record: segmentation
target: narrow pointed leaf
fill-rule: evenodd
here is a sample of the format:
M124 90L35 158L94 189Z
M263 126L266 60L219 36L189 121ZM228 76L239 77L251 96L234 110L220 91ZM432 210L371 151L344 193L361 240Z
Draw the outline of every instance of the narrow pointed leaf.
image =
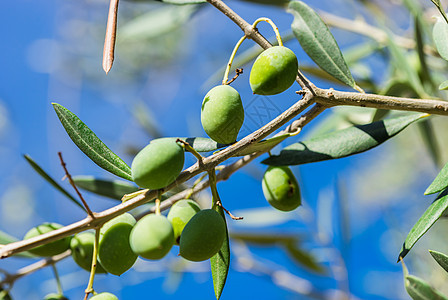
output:
M311 271L322 274L326 272L322 265L320 265L312 255L299 248L296 241L290 241L285 244L285 249L289 255L295 262Z
M251 144L246 148L236 154L236 156L242 156L256 152L262 151L266 151L274 147L285 139L290 136L289 134L285 134L283 135L264 140L254 144Z
M430 119L427 119L423 121L418 123L418 127L422 136L423 141L425 146L427 149L433 161L436 166L441 166L442 163L437 139L436 136L435 131Z
M446 14L442 5L441 4L440 0L431 0L433 3L438 9L442 16L446 22L447 24L448 22L448 18Z
M55 188L63 194L70 200L85 211L87 211L86 210L82 204L75 198L65 189L60 185L50 176L28 155L24 155L24 157L34 170L48 182Z
M425 114L413 114L375 122L365 125L352 126L345 129L331 132L303 142L295 143L283 149L279 155L274 155L261 162L265 164L279 166L284 165L296 165L327 160L340 158L366 151L375 147L386 141L400 132L412 123L426 116Z
M134 185L124 181L120 180L105 180L96 178L93 176L73 176L73 179L77 187L96 194L118 200L122 199L123 195L132 193L137 191L139 188Z
M440 17L437 17L437 21L434 26L433 29L433 38L436 45L437 51L439 52L440 56L446 60L448 60L448 23Z
M122 178L132 181L131 169L121 158L114 153L73 113L61 105L53 102L53 106L60 120L66 131L72 140L78 147L82 151L95 163L102 168Z
M429 251L432 256L443 269L447 272L448 272L448 256L445 254L433 250L429 250Z
M174 138L170 138L174 140L180 139L188 143L198 152L209 152L217 150L226 146L228 145L218 143L213 140L209 138L197 137L172 137Z
M437 193L443 190L448 187L448 162L442 169L431 184L427 189L424 194L427 195Z
M408 234L405 240L401 251L398 257L404 258L411 249L415 244L433 225L442 215L444 211L448 208L448 190L444 190L437 198L428 208L419 219L415 224Z
M294 15L294 20L291 26L294 33L301 45L303 49L316 64L331 75L342 82L354 88L356 84L348 67L344 59L336 41L328 28L315 11L301 1L290 1L288 12Z
M18 241L18 239L10 235L5 232L0 230L0 245L4 245ZM26 251L14 254L15 257L30 258L34 258L37 256L35 256L30 253Z
M435 289L430 286L427 282L417 277L412 275L405 276L405 287L407 292L413 300L448 300L448 298Z
M219 300L226 282L230 264L230 255L229 238L228 231L226 225L226 236L222 246L220 250L210 259L213 282L216 299ZM216 205L215 209L222 217L226 223L224 211L221 206Z

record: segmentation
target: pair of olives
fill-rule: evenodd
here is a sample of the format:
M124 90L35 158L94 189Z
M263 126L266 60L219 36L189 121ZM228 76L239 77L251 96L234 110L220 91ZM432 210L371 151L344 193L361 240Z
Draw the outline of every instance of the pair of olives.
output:
M220 215L215 211L211 209L201 210L197 203L191 200L184 199L179 201L173 205L169 212L167 217L160 215L148 215L142 218L135 226L130 235L130 244L133 251L142 257L148 259L161 259L168 253L174 244L179 245L180 255L188 260L195 261L202 261L208 259L218 252L224 240L226 232L226 226L224 221Z
M217 142L223 144L230 144L236 141L237 136L244 120L244 111L241 99L237 90L227 85L221 85L213 88L207 93L202 102L201 117L201 122L204 129L208 136ZM273 95L281 93L290 87L293 83L297 75L298 63L296 56L290 49L282 46L275 46L264 51L258 56L253 65L250 75L250 85L254 94L267 95Z

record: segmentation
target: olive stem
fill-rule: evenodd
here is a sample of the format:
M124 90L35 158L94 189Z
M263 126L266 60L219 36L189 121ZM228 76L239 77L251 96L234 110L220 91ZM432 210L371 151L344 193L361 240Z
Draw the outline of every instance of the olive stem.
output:
M98 250L100 231L101 227L95 229L95 235L93 252L92 257L92 262L90 275L88 285L85 291L85 296L84 300L87 300L89 294L94 292L93 286L94 278L96 271L97 264Z
M161 201L160 200L162 196L162 190L158 190L157 193L157 199L155 201L155 214L157 215L161 215L160 205Z
M217 182L215 168L212 169L207 171L209 176L209 184L212 194L213 203L212 204L212 209L215 209L218 204L219 201L220 203L220 198L217 189Z
M255 30L258 23L259 23L263 21L269 23L273 29L275 33L279 46L283 46L283 44L278 28L274 22L270 19L265 17L262 17L258 19L252 25Z
M177 139L176 142L182 143L187 151L191 153L197 158L199 163L202 163L203 157L203 156L198 153L189 143L180 139Z
M63 291L62 286L58 272L56 267L54 263L51 264L51 265L54 275L57 285L58 294L63 295Z
M222 85L227 85L228 83L228 79L231 67L237 51L243 42L246 38L245 34L244 36L240 38L240 39L235 46L232 52L227 65L222 82Z
M244 218L242 217L237 217L235 216L228 210L223 206L221 201L217 201L216 203L218 207L219 206L234 220L241 220Z
M58 152L58 155L60 159L61 164L70 183L75 190L77 194L82 202L89 216L93 218L91 219L95 219L95 217L89 206L76 186L76 185L66 167L66 164L63 159L62 154L61 152Z

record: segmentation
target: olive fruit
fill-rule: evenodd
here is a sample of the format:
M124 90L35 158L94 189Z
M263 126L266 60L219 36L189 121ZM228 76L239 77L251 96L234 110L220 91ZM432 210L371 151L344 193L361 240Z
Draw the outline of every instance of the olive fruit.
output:
M93 255L94 243L95 238L95 234L91 232L84 232L77 234L71 239L70 246L72 252L71 254L74 261L82 268L90 272L91 271L91 267ZM106 272L99 262L97 260L96 273L106 273Z
M165 216L151 214L153 215L147 215L137 222L132 231L130 237L130 244L133 251L137 254L144 258L154 260L163 258L170 250L174 243L174 233L172 225Z
M100 234L98 252L98 259L103 268L108 272L115 275L120 275L132 267L138 257L132 250L129 243L129 237L132 229L136 222L135 218L130 213L125 213L105 223L100 230Z
M209 137L215 141L222 144L229 144L235 142L239 131L244 121L244 111L241 99L239 93L232 87L228 85L221 85L213 88L207 93L202 102L201 117L201 121L203 128Z
M134 182L142 188L157 189L164 187L173 182L182 170L184 163L184 150L174 139L166 138L162 138L153 140L134 157L131 167Z
M180 238L182 232L185 226L194 215L201 210L199 206L195 201L187 199L183 199L175 203L171 208L168 214L167 218L171 223L173 227L174 232L175 242L178 246Z
M254 94L267 95L273 95L278 94L286 90L292 85L296 78L298 70L298 63L296 55L288 48L281 46L276 46L267 49L258 56L253 65L250 75L250 85Z
M195 214L185 226L180 238L180 255L186 259L192 261L201 261L209 259L219 251L222 245L226 235L226 226L225 222L219 213L212 209L205 209Z
M53 293L46 295L44 299L45 300L67 300L69 299L64 296L60 294Z
M89 299L92 300L118 300L118 298L114 295L110 293L106 292L102 292L102 293L97 294L91 298Z
M265 173L262 180L262 185L263 193L267 201L275 208L282 211L291 211L301 205L301 198L299 186L295 177L289 167L283 166L284 167L270 166Z
M28 251L31 253L38 256L53 256L61 253L65 251L69 248L70 242L71 237L67 237L54 241L44 245L41 245ZM28 239L63 227L62 225L55 223L44 223L40 225L32 228L25 234L24 239Z

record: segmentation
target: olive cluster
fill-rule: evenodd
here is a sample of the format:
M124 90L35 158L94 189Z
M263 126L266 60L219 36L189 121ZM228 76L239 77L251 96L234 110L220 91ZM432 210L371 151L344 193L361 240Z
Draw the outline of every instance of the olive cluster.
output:
M213 209L201 209L195 201L184 198L173 205L167 216L161 215L159 210L154 214L146 215L138 221L129 213L124 213L105 223L99 231L96 272L120 275L132 267L138 257L151 260L162 259L175 245L179 246L180 256L191 261L204 261L215 255L220 249L226 236L226 222L219 213ZM135 156L131 166L133 181L141 188L156 190L163 188L174 182L182 170L184 163L184 147L173 139L161 138L152 141ZM239 93L229 85L221 85L213 88L206 95L202 103L201 120L204 130L214 141L224 144L234 143L244 120L244 110ZM270 95L281 93L290 87L296 78L298 66L297 58L291 50L282 46L276 46L262 52L254 63L250 76L250 86L255 94ZM298 184L290 169L286 167L269 167L262 180L262 188L266 199L274 208L284 211L293 210L300 205L300 193ZM90 272L94 253L95 233L88 231L67 237L30 249L31 254L46 257L56 255L70 249L74 261L82 268ZM45 223L31 229L23 238L28 239L63 227L55 223ZM119 298L107 292L94 295L91 299L100 300L113 300ZM66 299L63 295L49 294L46 299Z

